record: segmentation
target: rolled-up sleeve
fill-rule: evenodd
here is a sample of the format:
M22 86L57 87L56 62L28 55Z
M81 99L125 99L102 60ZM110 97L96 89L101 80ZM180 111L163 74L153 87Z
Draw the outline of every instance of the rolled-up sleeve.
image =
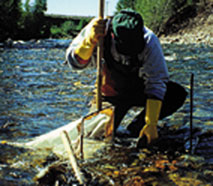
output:
M147 41L146 39L147 44L144 50L144 63L143 67L144 75L143 77L145 81L145 94L149 97L153 97L158 99L163 100L166 92L166 82L167 84L169 78L167 65L166 64L162 49L159 41L155 34L151 32L148 35Z
M91 27L89 24L84 28L82 30L71 43L67 50L66 49L66 53L65 55L66 61L69 65L71 67L75 69L82 69L86 67L90 62L90 60L89 60L85 63L80 63L82 62L78 59L77 58L75 54L75 50L78 45L85 39L87 32L90 28Z
M83 64L81 64L77 59L74 53L74 47L72 45L72 43L66 51L66 57L65 55L66 59L67 63L68 61L68 65L74 69L81 69L85 68L88 64L89 63Z

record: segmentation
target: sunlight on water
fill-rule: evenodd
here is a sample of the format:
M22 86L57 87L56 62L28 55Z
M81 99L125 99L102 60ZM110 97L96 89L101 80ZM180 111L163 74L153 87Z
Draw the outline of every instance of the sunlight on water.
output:
M77 119L88 112L89 108L88 104L92 98L92 91L96 76L96 72L94 68L90 68L82 71L73 71L63 64L66 49L70 41L66 40L45 40L38 42L29 42L18 44L13 48L0 49L0 129L0 140L20 142L47 132L66 124ZM198 130L195 134L199 141L196 152L199 156L208 152L209 156L204 157L213 163L213 152L209 149L208 144L212 145L213 141L212 136L207 136L213 132L213 68L213 63L212 48L208 46L192 44L188 45L166 44L163 46L170 74L171 80L175 81L183 85L189 93L190 76L193 72L195 76L194 95L194 125ZM35 162L30 164L31 159L24 150L11 148L11 147L1 144L0 152L5 155L0 160L0 178L8 174L5 180L18 180L24 183L31 183L31 177L35 172L36 167L29 169L29 167L37 164L38 168L42 162L36 162L36 158L32 160ZM189 127L189 95L185 104L178 112L162 121L160 126L164 126L182 131L182 133L187 134ZM28 162L28 168L20 164ZM20 154L21 160L15 159ZM180 134L174 133L182 139ZM176 175L170 175L172 179ZM206 142L205 138L211 140ZM128 117L126 121L128 123Z

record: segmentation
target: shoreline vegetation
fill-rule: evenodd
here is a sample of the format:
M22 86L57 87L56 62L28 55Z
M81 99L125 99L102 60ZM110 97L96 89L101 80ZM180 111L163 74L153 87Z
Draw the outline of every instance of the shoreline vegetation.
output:
M195 0L193 1L189 0L185 1L181 0L175 1L169 0L165 0L160 3L156 0L147 1L139 0L119 0L116 9L117 11L129 7L141 13L144 19L145 25L152 29L160 38L163 43L174 42L203 43L212 44L213 17L212 10L213 4L212 0ZM79 32L93 17L81 16L68 16L64 15L44 14L47 9L47 5L45 0L35 0L34 4L30 4L27 0L25 4L22 4L20 0L4 0L0 2L1 16L0 29L1 33L0 37L1 47L4 46L8 47L12 46L13 41L21 40L26 41L34 39L35 40L46 39L51 38L56 39L60 38L67 39L71 39L76 36ZM164 13L162 16L162 10ZM9 21L12 24L8 24Z

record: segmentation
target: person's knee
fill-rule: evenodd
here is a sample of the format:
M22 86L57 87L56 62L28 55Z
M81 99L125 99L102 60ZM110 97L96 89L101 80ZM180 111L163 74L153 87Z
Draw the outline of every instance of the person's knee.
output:
M179 109L184 103L188 94L184 87L178 84L175 86L177 86L176 89L177 94L178 94L176 98L177 102L177 105Z
M167 85L167 91L164 99L163 104L161 111L160 118L161 119L172 114L178 110L184 103L188 94L184 87L174 82L170 81Z

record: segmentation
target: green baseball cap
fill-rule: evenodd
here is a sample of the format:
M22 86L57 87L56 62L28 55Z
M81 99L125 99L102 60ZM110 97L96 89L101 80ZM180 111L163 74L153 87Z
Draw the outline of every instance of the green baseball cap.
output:
M134 55L139 53L143 50L144 46L144 36L143 29L144 25L142 17L140 14L131 9L124 9L114 16L112 20L112 29L114 36L116 49L121 53L127 55Z

